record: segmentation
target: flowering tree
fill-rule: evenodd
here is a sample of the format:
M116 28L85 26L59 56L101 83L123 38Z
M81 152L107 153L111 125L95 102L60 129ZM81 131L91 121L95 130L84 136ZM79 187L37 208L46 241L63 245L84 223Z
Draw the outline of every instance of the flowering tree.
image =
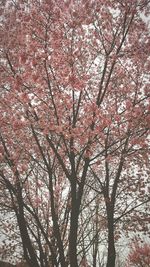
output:
M91 203L95 191L100 201L102 213L98 216L99 208L95 214L96 224L103 218L108 235L108 250L107 267L115 267L115 240L120 233L115 233L115 227L122 218L129 216L134 210L134 217L138 218L138 208L149 201L147 189L148 141L148 134L150 118L149 111L149 94L148 90L149 60L150 48L148 27L141 17L149 14L149 1L144 0L124 1L115 0L111 1L67 1L38 0L24 1L4 1L1 10L2 15L1 26L1 91L0 110L2 115L0 121L0 155L2 166L0 173L3 190L8 197L2 200L2 206L12 210L15 214L22 242L24 257L30 266L55 266L70 267L89 266L84 253L79 254L79 243L82 224L88 232L82 210L86 202ZM93 267L96 266L97 259L98 235L94 239ZM99 230L98 224L95 229Z
M139 243L138 240L134 240L134 241L131 245L131 249L129 254L128 257L128 265L126 266L130 266L143 267L143 266L148 267L150 264L150 260L149 256L150 252L150 245L146 243L142 244Z

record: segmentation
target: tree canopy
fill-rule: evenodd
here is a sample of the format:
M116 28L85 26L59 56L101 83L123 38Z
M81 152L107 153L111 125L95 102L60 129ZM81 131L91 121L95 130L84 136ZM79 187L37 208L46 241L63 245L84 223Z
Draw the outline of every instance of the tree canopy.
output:
M0 173L1 195L0 206L1 212L15 217L17 230L12 228L8 221L3 223L6 228L10 227L14 234L19 233L24 258L31 267L57 267L102 266L103 253L101 246L107 247L107 257L104 261L104 266L115 267L116 249L115 245L122 234L131 231L141 231L148 232L148 184L150 105L149 99L150 51L150 40L147 19L150 9L149 1L143 0L124 1L116 0L69 0L14 0L6 1L1 5L0 35L1 39L0 50L1 57L0 62L1 91L0 106L0 152L1 168Z

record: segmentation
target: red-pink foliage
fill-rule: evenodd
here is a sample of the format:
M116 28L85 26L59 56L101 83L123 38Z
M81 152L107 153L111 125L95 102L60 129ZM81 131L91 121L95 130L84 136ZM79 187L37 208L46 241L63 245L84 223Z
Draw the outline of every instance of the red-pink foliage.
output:
M131 244L131 247L130 252L128 256L128 267L149 267L150 265L150 244L146 243L142 244L136 240Z

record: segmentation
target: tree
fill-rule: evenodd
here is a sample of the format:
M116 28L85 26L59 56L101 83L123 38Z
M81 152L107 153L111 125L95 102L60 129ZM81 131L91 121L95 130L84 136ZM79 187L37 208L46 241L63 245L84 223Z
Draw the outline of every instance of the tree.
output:
M95 191L101 201L101 216L96 215L97 220L104 218L108 236L108 248L107 267L115 267L115 244L117 224L124 218L128 216L131 221L133 210L135 219L140 214L138 209L149 201L147 189L148 173L148 136L150 116L149 111L149 94L148 90L149 60L150 48L148 27L141 17L149 15L149 1L144 0L126 1L58 1L35 0L27 1L5 1L1 9L2 16L1 25L1 101L0 109L2 116L0 121L1 127L1 137L0 155L2 166L0 173L2 186L9 196L2 203L2 207L12 210L15 214L22 242L24 256L29 265L47 267L50 261L52 266L71 267L78 267L81 260L85 259L85 253L79 255L80 222L85 223L85 218L82 214L82 208L89 196L84 193L89 191L91 200ZM93 266L97 266L97 249L99 237L96 232L96 238L92 239L94 251L93 258ZM100 229L96 224L94 229Z
M148 267L150 264L150 260L149 256L150 252L150 245L148 243L140 244L140 242L136 239L132 242L130 251L128 257L128 265L126 266L130 266L143 267L143 266Z

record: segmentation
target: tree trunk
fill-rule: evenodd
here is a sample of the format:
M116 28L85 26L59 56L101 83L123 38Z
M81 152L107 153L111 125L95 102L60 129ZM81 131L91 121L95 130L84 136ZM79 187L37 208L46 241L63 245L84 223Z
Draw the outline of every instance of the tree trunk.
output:
M77 239L78 225L79 207L76 194L76 182L74 183L72 183L71 196L71 203L72 207L70 223L70 228L69 245L69 253L70 263L70 267L78 267L77 256Z
M38 263L36 254L34 249L30 238L28 232L25 219L24 216L24 209L22 195L22 191L19 182L18 183L18 203L18 210L15 211L16 213L17 220L19 228L22 241L23 246L24 254L25 259L29 266L33 267L39 267L39 263Z
M108 236L108 250L107 263L106 267L115 267L115 262L116 254L114 242L114 234L112 230L110 228Z
M70 230L69 243L69 251L70 263L70 267L78 267L77 256L77 238L78 222L78 213L75 206L74 208L73 206L72 210L70 226Z
M115 263L116 253L115 247L114 232L113 215L113 208L111 204L112 203L107 203L107 211L108 227L108 248L107 263L106 267L115 267Z

